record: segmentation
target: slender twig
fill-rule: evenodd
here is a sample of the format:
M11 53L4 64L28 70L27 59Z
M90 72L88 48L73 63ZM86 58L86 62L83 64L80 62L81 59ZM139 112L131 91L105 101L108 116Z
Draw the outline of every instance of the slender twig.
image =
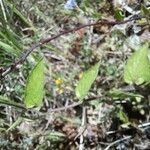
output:
M138 125L139 128L143 128L149 126L150 126L150 122L146 123L144 123L140 125Z
M50 114L52 112L56 112L65 110L78 106L83 104L87 102L99 99L102 99L104 97L102 96L98 96L96 97L92 97L84 100L84 102L78 101L80 102L76 102L67 106L61 107L59 108L49 109Z
M136 20L140 19L142 17L140 17L136 15L131 18L127 20L118 22L116 21L112 21L104 20L94 23L87 24L83 25L80 26L69 30L63 31L56 35L51 37L49 37L40 41L42 43L40 44L45 44L63 35L65 35L69 33L72 33L81 29L84 28L92 26L107 25L112 26L116 25L123 24Z
M95 23L88 24L82 25L80 26L69 30L63 31L56 35L48 37L49 38L42 39L38 42L35 44L34 44L29 48L25 50L24 50L22 55L18 60L13 62L9 67L3 70L0 76L1 80L2 79L7 75L18 67L18 65L23 64L26 59L33 51L35 49L40 46L45 44L60 37L63 35L69 34L70 33L74 33L76 31L80 30L80 29L92 26L106 25L111 26L122 24L124 24L132 21L137 20L141 18L141 17L136 15L131 18L127 20L118 22L116 21L114 21L102 20Z
M72 108L78 106L82 104L82 102L76 102L72 104L70 104L70 105L58 108L50 109L49 112L56 112L66 110L70 108Z
M105 150L108 150L113 146L123 141L127 140L131 138L131 136L126 136L128 137L125 137L121 139L117 140L106 147Z
M4 70L0 76L1 80L3 78L12 71L16 69L18 66L19 65L21 65L23 63L33 50L42 45L40 44L42 43L38 43L33 45L28 49L26 51L25 49L22 55L18 60L13 62L6 70Z
M84 138L83 134L86 128L87 120L87 110L85 106L82 108L82 120L81 127L80 127L82 131L83 132L80 131L79 133L80 137L79 150L84 150Z

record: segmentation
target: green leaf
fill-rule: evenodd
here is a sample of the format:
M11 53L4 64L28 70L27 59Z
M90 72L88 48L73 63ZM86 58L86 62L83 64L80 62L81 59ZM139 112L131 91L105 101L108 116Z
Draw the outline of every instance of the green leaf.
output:
M44 94L44 61L43 59L38 62L38 63L34 68L28 78L27 85L26 84L25 99L25 103L27 108L31 108L35 106L40 107L42 104L42 102Z
M12 100L11 100L7 97L0 95L0 104L8 105L9 106L13 106L17 108L24 109L26 109L25 106L22 105L22 104L15 102Z
M64 140L66 136L64 136L66 135L60 132L55 131L50 133L46 136L46 139L50 140L52 142L60 142Z
M119 89L114 89L110 90L107 94L107 95L112 97L112 98L117 100L120 99L121 100L127 98L143 98L143 96L141 95L130 92L125 92Z
M124 123L129 123L129 120L127 116L124 112L120 110L117 115L120 120Z
M150 81L150 62L148 57L149 53L149 51L148 46L144 46L142 47L131 56L128 60L126 66L125 64L124 73L124 80L126 83L133 84L137 84L137 85L145 83L149 83Z
M22 117L18 117L18 119L8 128L6 132L8 132L16 128L23 120L23 118Z
M116 20L121 21L124 19L124 15L122 10L121 9L117 9L116 11L115 9L115 13L114 16Z
M9 28L9 32L7 29L3 29L3 32L0 31L0 39L4 39L2 40L6 42L4 43L6 43L11 46L12 46L15 51L13 51L17 54L20 54L20 52L22 49L22 47L20 43L21 43L20 40L19 40L15 37L14 33L11 32Z
M0 42L0 48L4 49L8 54L16 55L16 52L12 46L8 45L8 44L1 41Z
M30 27L32 27L30 28L34 31L36 31L36 30L31 21L27 19L28 18L24 16L14 5L15 4L13 4L8 1L6 2L8 3L6 3L8 7L12 10L13 10L13 11L17 16L20 20Z
M144 5L142 3L141 8L141 14L149 17L150 15L150 9L149 9Z
M83 100L87 94L90 89L92 84L96 78L97 77L100 65L100 62L99 62L96 64L88 70L85 72L84 72L82 77L77 86L75 90L76 96L81 100Z

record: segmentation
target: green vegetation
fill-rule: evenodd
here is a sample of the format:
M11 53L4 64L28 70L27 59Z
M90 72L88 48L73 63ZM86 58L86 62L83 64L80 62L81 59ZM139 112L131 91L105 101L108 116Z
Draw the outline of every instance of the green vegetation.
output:
M83 150L98 149L149 149L150 127L150 89L150 34L149 30L150 26L150 4L148 0L140 1L129 1L105 0L79 0L75 1L55 0L46 1L40 0L17 0L0 0L0 104L0 149L19 149L23 150L30 149L68 149L72 150L77 149Z

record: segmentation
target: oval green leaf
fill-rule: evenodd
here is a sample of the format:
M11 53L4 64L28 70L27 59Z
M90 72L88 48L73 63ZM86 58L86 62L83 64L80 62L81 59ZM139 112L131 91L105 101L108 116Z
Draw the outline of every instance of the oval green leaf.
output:
M85 97L90 89L92 84L96 78L97 77L100 65L100 62L99 62L96 64L88 70L87 71L83 73L83 75L76 88L75 91L77 98L78 98L82 101Z
M34 68L28 78L27 85L26 84L25 99L25 103L27 108L31 108L37 106L35 107L40 107L42 104L42 102L44 94L44 61L43 59L38 62L38 63Z
M149 53L149 51L148 46L145 46L141 47L138 51L134 52L132 56L127 60L127 64L125 65L124 72L124 80L126 83L133 84L137 84L137 85L145 83L149 83L150 81L150 62L148 57Z

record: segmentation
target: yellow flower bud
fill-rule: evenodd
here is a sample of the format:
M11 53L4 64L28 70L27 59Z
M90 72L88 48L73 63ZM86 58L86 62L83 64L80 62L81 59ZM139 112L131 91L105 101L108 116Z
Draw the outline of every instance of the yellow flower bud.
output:
M59 78L55 80L55 84L58 86L62 85L64 81L60 78Z

